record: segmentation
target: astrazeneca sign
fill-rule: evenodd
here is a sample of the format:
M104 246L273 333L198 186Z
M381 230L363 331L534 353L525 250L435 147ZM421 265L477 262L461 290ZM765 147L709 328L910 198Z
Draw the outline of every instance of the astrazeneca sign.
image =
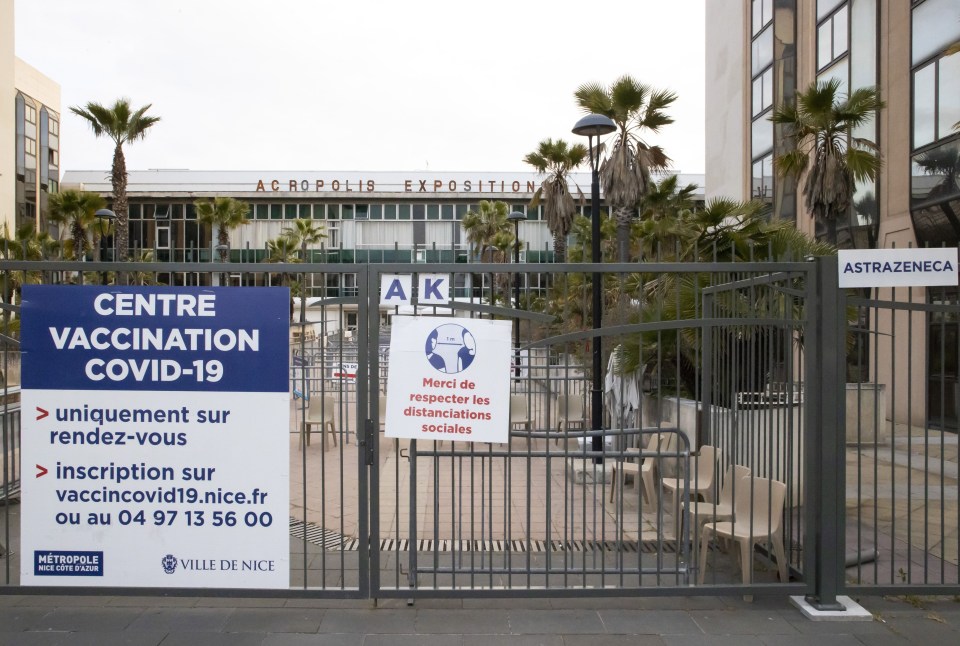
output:
M954 248L843 250L838 251L839 273L839 287L844 288L869 287L948 286L956 286L958 282L958 249Z

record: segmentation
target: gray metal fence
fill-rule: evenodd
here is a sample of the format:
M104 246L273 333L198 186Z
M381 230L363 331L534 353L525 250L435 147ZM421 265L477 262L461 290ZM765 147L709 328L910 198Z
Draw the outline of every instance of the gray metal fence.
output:
M837 290L835 260L813 262L590 265L345 265L163 264L42 263L0 263L8 301L3 306L4 367L17 359L17 282L151 281L185 275L204 284L219 284L225 274L237 285L294 284L302 274L349 274L356 290L324 299L293 300L290 346L291 589L263 593L299 596L384 597L516 595L523 596L792 593L809 595L828 606L845 590L958 592L956 431L903 421L926 416L932 402L957 397L943 378L933 401L925 378L951 362L932 364L921 338L957 334L957 300L918 301L918 295L848 295ZM510 377L514 412L508 444L390 440L384 436L391 317L410 314L514 320L515 361ZM12 368L5 367L2 484L0 500L0 590L19 591L19 414ZM457 293L447 306L378 307L382 274L450 274ZM602 349L603 428L591 427L593 343ZM597 337L591 327L590 272L603 272L604 326ZM847 371L859 373L860 381L846 387Z

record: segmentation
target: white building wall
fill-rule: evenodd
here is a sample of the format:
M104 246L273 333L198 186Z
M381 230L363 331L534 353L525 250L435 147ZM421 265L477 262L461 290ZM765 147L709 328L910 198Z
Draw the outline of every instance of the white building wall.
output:
M746 114L746 81L750 64L744 7L751 3L744 0L711 0L706 3L706 57L705 164L706 168L705 187L705 199L720 197L743 199L749 183L744 174L749 165L746 155L746 144L750 141L746 125L749 121Z

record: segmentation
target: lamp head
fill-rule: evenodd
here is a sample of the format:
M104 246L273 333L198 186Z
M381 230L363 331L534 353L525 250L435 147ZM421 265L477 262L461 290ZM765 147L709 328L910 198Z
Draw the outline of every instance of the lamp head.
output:
M607 116L593 113L582 117L575 125L572 130L573 134L590 137L599 137L603 135L608 134L616 130L616 124Z

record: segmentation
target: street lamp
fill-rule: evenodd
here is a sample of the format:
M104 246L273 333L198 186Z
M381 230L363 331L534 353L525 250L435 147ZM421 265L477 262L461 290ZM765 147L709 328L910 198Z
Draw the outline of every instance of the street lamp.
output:
M580 119L572 129L573 134L588 137L591 171L591 262L595 264L601 263L601 235L599 201L599 138L616 130L616 124L607 116L596 114L588 114ZM592 275L592 316L594 329L592 367L593 373L591 397L591 425L593 431L601 430L603 425L602 382L602 353L600 333L602 318L602 274L595 270ZM593 436L592 446L593 452L602 452L603 437L599 434ZM597 457L596 462L602 461ZM593 138L597 139L596 145Z
M98 232L100 233L99 254L101 263L106 262L106 236L109 231L111 223L115 221L117 217L113 211L105 208L97 210L94 215L97 219L98 225ZM101 284L107 284L107 271L101 271Z
M519 223L526 219L526 215L518 211L513 211L508 214L507 219L513 223L515 236L514 249L514 264L519 264L520 260L519 255L520 250L519 229ZM514 316L514 351L515 377L520 377L520 325L519 316ZM514 271L513 279L514 285L514 306L516 310L520 310L520 286L519 273Z

